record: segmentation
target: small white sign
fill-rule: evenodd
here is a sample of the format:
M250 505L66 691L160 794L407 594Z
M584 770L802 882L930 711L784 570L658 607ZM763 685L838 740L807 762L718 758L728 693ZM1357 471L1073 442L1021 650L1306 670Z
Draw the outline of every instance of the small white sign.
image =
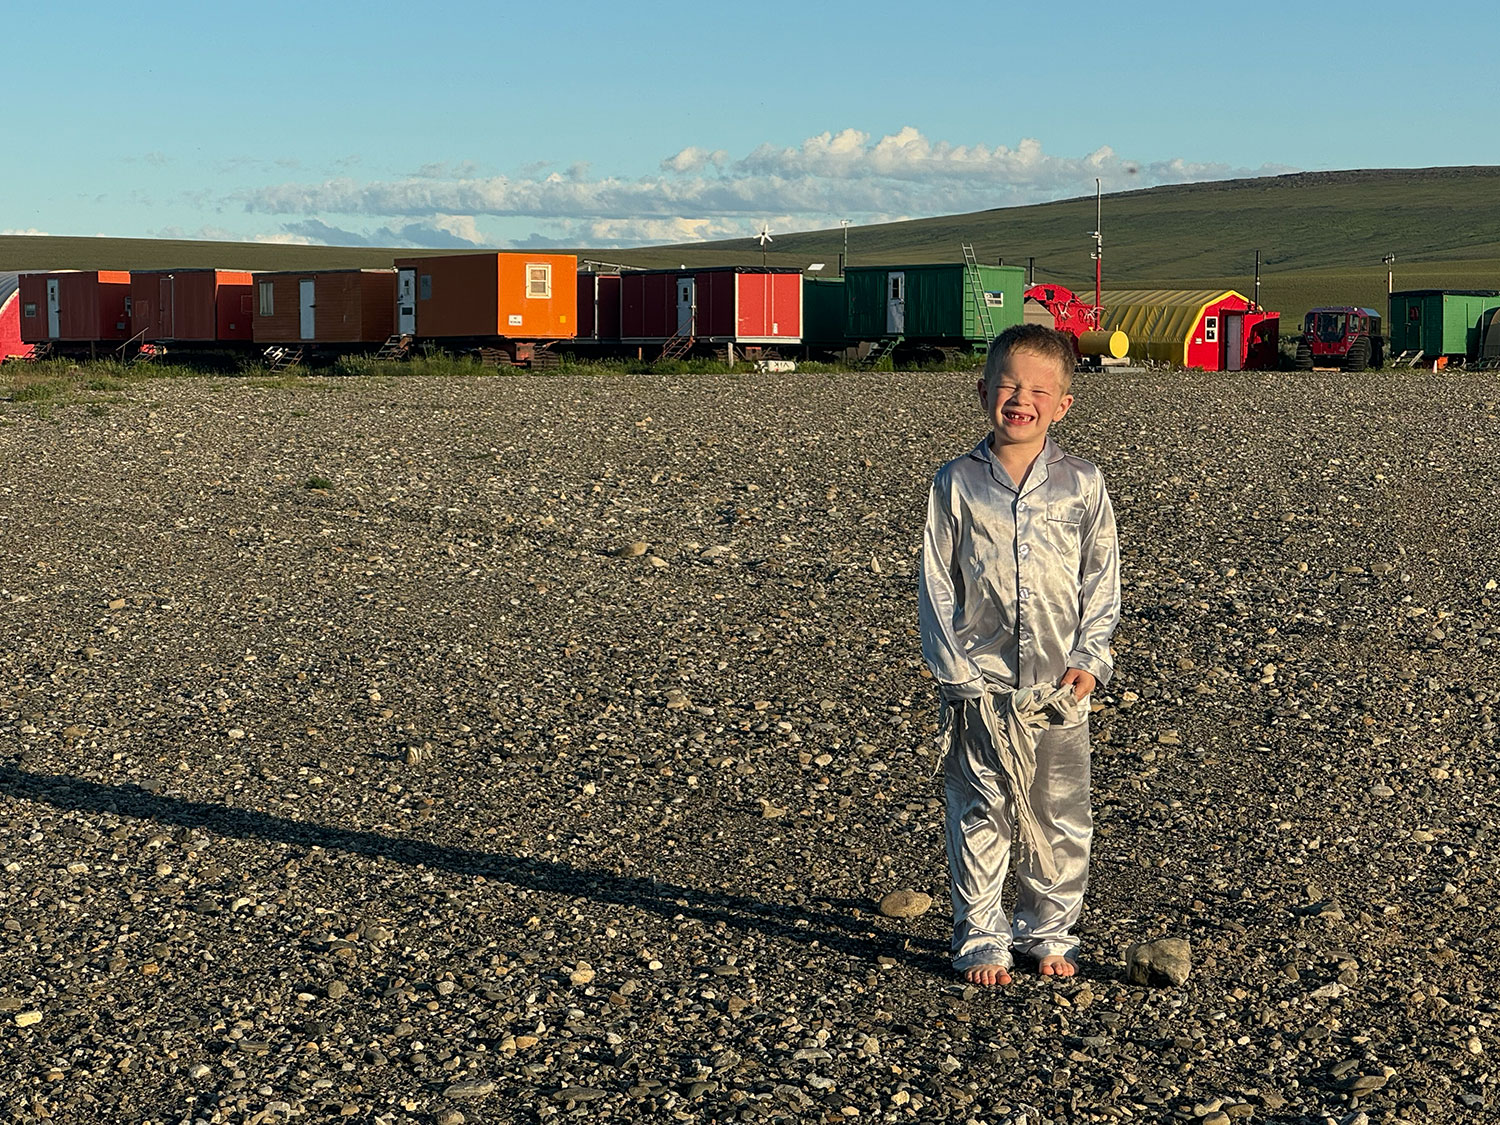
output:
M508 325L518 327L522 325L522 315L518 314L510 314L508 317Z

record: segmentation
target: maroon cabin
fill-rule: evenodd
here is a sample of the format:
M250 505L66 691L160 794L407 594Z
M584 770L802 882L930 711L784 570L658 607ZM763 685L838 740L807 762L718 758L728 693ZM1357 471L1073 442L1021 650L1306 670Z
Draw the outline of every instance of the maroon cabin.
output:
M339 348L357 345L380 345L394 334L397 280L395 269L345 269L254 273L252 339L259 344L331 345Z
M85 343L126 341L130 335L127 307L131 277L127 271L98 270L94 271L57 271L22 274L19 279L21 337L27 343L67 342Z
M627 343L653 343L678 338L704 343L762 346L800 343L802 332L802 272L797 268L728 266L685 270L631 272L621 275L621 340Z
M190 269L131 271L131 324L133 334L145 341L171 341L197 343L242 342L252 339L252 273L245 271L197 268Z
M621 275L580 271L577 277L577 343L619 343L621 338Z

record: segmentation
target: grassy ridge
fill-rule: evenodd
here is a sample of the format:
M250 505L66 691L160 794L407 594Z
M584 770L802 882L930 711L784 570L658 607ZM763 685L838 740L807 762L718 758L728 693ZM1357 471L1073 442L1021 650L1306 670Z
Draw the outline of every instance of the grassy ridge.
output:
M1292 318L1316 304L1385 305L1385 254L1396 253L1396 288L1500 288L1500 167L1472 167L1326 172L1155 188L1106 196L1103 204L1107 286L1231 287L1250 293L1255 249L1262 251L1262 302ZM1060 281L1081 290L1092 290L1091 238L1096 208L1092 197L849 229L849 251L852 264L960 260L962 243L973 243L981 260L1024 264L1027 255L1037 258L1037 279ZM0 269L226 266L251 270L386 265L405 250L120 239L89 239L0 236ZM763 255L753 239L624 250L575 250L581 256L646 267L760 262ZM767 264L802 267L820 259L834 273L844 234L836 225L828 230L776 235Z

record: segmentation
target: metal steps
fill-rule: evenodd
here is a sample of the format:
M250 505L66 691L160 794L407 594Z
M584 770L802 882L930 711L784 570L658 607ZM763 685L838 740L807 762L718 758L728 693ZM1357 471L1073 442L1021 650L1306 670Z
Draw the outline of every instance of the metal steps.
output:
M263 355L266 359L269 373L276 374L300 363L304 355L304 348L279 345L272 345L264 349Z
M873 367L883 358L892 354L904 340L904 336L897 335L883 338L876 342L872 348L860 362L860 366Z
M679 333L665 341L658 360L675 360L685 357L691 350L695 342L694 337L689 333Z
M413 337L408 334L397 334L389 337L377 352L374 358L378 360L397 361L405 359L409 356L413 342Z
M168 349L163 345L154 343L142 343L134 354L127 362L128 366L153 363L165 357Z

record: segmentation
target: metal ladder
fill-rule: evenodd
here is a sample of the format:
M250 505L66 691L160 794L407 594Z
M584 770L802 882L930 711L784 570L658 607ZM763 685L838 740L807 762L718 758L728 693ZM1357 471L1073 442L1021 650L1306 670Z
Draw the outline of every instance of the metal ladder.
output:
M976 322L982 330L986 347L994 339L995 333L979 270L979 264L972 244L962 244L966 270L976 311Z
M50 357L54 346L50 341L32 344L30 350L24 358L28 362L38 362Z

